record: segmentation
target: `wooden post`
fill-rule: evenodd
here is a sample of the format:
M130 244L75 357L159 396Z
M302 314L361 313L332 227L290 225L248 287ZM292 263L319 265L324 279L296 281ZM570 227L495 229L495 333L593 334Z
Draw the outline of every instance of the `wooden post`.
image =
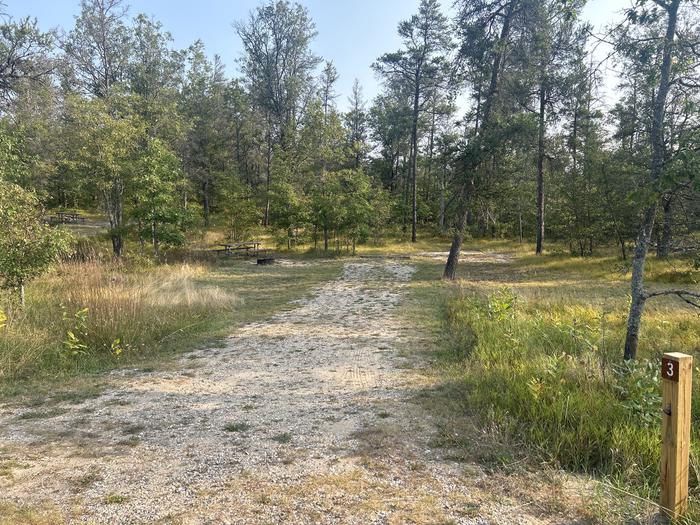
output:
M682 353L665 353L662 362L662 425L662 449L660 470L661 476L661 512L666 519L675 520L681 517L687 511L688 497L688 479L691 413L691 395L693 364L693 357Z

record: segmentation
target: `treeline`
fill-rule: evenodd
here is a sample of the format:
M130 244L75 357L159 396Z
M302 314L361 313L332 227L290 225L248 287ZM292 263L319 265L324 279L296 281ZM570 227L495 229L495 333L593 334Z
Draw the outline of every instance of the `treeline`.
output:
M369 103L356 81L345 112L338 110L337 69L310 50L317 31L306 7L284 1L266 2L234 25L231 36L243 42L239 78L227 78L220 58L208 59L202 41L180 51L160 23L144 15L130 17L122 0L83 0L73 28L61 33L42 33L34 20L6 20L0 33L4 67L0 80L4 100L2 177L36 191L48 206L101 208L107 212L114 253L120 255L126 235L153 246L180 244L194 227L220 226L233 239L245 238L256 227L273 228L281 243L340 248L395 229L416 240L417 231L455 233L454 253L465 234L534 240L539 254L548 239L566 242L572 254L588 255L600 244L614 242L625 259L638 234L643 208L652 200L661 204L652 211L661 227L650 231L650 242L662 258L674 250L693 250L690 236L698 227L698 199L694 185L698 121L696 1L692 0L640 0L629 6L624 19L601 38L580 18L584 0L458 0L449 19L436 0L422 0L417 14L398 25L402 48L378 57L372 67L382 80L383 92ZM623 72L613 108L601 101L602 73L590 49L603 43L611 49L610 63ZM655 139L663 173L652 174ZM669 60L668 80L661 94L663 65ZM669 42L668 24L673 17L675 30ZM445 273L454 275L455 258Z

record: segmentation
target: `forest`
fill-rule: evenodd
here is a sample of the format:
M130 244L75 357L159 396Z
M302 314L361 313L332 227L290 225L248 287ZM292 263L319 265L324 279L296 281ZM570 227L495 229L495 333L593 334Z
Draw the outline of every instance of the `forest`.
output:
M452 420L455 412L485 418L484 428L496 429L488 461L526 445L529 457L542 457L555 469L601 477L620 489L599 497L597 511L582 511L592 523L636 523L658 491L659 382L655 375L662 351L698 352L700 293L700 105L700 3L695 0L634 0L602 32L584 19L585 0L456 0L451 4L421 0L415 13L394 27L401 43L369 64L382 89L370 100L357 79L350 93L340 93L335 59L312 51L318 31L309 7L285 0L267 0L231 24L230 39L241 43L238 71L227 71L221 56L209 54L204 39L178 50L166 26L122 0L82 0L73 25L45 32L34 17L14 18L1 6L0 37L0 398L19 411L37 388L46 407L66 388L97 396L107 388L98 374L126 367L155 368L238 327L268 319L337 279L363 279L367 290L377 284L354 266L383 257L412 258L407 319L435 327L436 375L442 382L441 412L451 412L445 446L469 449L475 432ZM275 270L264 270L216 253L258 239ZM11 503L0 503L0 523L59 523L29 519L21 490ZM699 517L700 441L692 432L691 515ZM621 507L619 491L635 493L642 507ZM15 462L0 446L0 481ZM400 283L406 275L389 264L381 270ZM359 333L375 312L372 305L353 328ZM484 379L464 369L478 356ZM700 387L695 387L694 422L700 421ZM419 513L406 522L433 523ZM515 523L513 516L492 518L494 523ZM490 393L485 377L501 389Z

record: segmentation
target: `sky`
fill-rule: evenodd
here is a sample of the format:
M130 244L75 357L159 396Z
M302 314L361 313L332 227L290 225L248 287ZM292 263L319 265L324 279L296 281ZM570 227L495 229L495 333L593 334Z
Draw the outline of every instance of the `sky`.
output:
M381 54L400 48L400 40L396 33L397 24L416 12L420 0L300 0L309 10L319 33L312 46L316 54L334 62L340 75L337 90L340 96L337 102L341 109L345 108L355 77L360 81L366 99L370 100L380 91L381 86L370 66ZM232 26L232 22L246 19L251 11L262 2L258 0L127 0L130 15L145 13L161 21L164 28L172 34L176 48L185 48L198 39L202 39L209 55L220 54L229 76L238 76L237 60L241 55L241 43ZM80 0L5 0L8 13L16 18L27 16L37 17L41 29L62 28L68 30L73 26L74 18L79 12ZM630 4L630 0L589 0L583 12L583 18L588 20L598 32L619 19L621 10ZM614 98L614 76L611 70L604 86L604 98ZM606 56L605 49L599 48L595 56ZM443 0L443 5L450 6L453 0Z

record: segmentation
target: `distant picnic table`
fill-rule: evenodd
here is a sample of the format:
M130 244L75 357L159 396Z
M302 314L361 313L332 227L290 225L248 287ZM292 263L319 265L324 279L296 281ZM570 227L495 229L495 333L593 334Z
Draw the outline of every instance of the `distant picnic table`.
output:
M261 241L247 241L245 242L229 243L217 244L221 247L214 250L218 253L222 253L228 255L234 255L238 254L245 255L255 255L257 256L260 251Z
M50 223L57 223L66 224L70 223L74 224L79 223L85 223L86 218L82 215L77 213L67 212L57 212L56 216L51 216L48 218Z

